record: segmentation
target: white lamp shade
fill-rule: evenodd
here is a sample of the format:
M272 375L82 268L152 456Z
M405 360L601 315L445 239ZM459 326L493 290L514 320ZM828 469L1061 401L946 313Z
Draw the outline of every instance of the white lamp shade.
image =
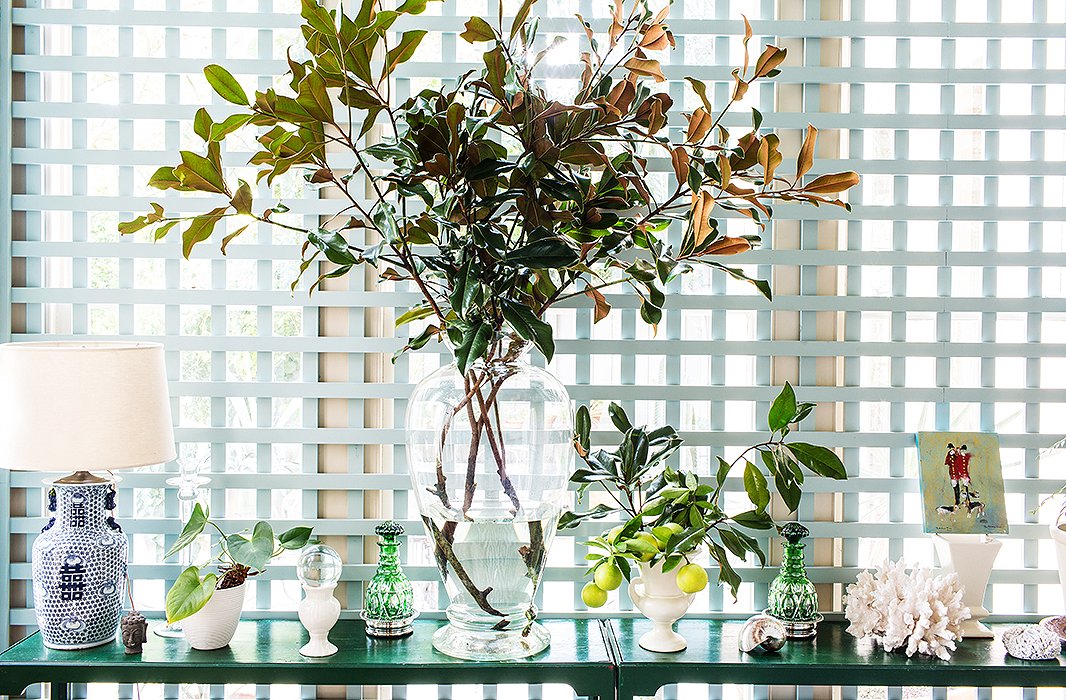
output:
M0 468L41 471L93 471L121 469L163 463L175 458L174 437L162 345L152 343L67 341L0 344Z

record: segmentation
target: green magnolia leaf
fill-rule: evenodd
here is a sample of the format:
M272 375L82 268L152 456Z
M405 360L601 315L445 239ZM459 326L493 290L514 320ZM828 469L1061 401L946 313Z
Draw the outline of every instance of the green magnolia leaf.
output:
M770 430L776 432L788 426L794 419L797 413L797 403L795 393L790 383L786 383L772 404L768 414L768 422Z
M197 110L195 115L193 125L194 131L203 141L209 141L213 124L212 120L206 109L202 107Z
M278 541L282 549L291 550L295 550L302 549L307 543L312 533L313 528L304 526L297 526L278 535Z
M591 419L588 407L587 405L582 405L577 409L575 417L575 441L585 456L589 452L591 445L590 435L591 431Z
M612 402L609 406L608 410L610 418L616 429L620 432L624 433L632 429L633 427L623 408L616 403Z
M386 54L382 76L383 79L391 75L399 65L409 60L414 54L423 38L428 32L424 30L405 31L401 36L399 43Z
M578 260L578 254L564 240L557 238L542 238L542 239L529 243L507 254L504 260L513 265L520 265L536 269L555 269L567 267Z
M175 172L174 168L165 166L157 169L148 182L149 186L162 190L169 189L183 189L181 181Z
M567 511L560 516L558 524L558 529L566 529L575 527L582 522L593 519L601 519L607 516L618 512L619 509L610 507L603 504L599 504L589 511L578 513Z
M231 103L245 106L249 106L249 100L243 88L225 68L216 64L211 64L204 68L204 73L210 85L219 96Z
M173 169L173 173L177 176L181 185L196 190L222 194L227 194L226 187L221 171L212 160L189 151L181 151L182 164Z
M735 523L741 526L749 529L764 530L768 530L774 527L773 519L764 511L756 510L751 510L731 517L730 519Z
M501 300L504 316L507 321L521 337L534 343L549 362L553 358L555 349L552 329L550 325L537 317L529 307L505 300Z
M397 327L434 315L434 311L428 304L424 304L412 308L397 318L394 325Z
M202 609L212 597L217 584L217 576L213 573L209 573L201 579L199 567L190 566L180 574L167 594L165 602L165 608L168 624L185 619Z
M455 349L454 353L457 365L461 373L465 373L470 365L483 356L493 335L493 329L490 323L482 322L476 325L469 326L463 334L461 344Z
M241 235L248 229L249 225L243 225L234 232L227 235L221 240L220 251L223 255L226 255L226 251L228 246L233 240Z
M187 260L190 256L193 248L197 243L207 240L212 234L216 225L221 219L228 207L217 208L206 214L195 217L182 234L182 241L183 255Z
M251 540L241 535L231 535L226 538L226 548L233 561L243 565L254 571L263 571L272 559L275 548L275 542L271 525L263 521L258 521L254 527Z
M195 541L198 536L202 533L209 519L208 512L200 503L196 503L194 506L189 518L178 538L164 556L164 558L168 558L186 547Z
M458 35L469 43L472 43L495 40L496 34L492 27L481 17L473 16L465 23L465 31Z
M791 442L786 446L803 466L818 475L838 480L847 479L847 472L838 455L832 450L822 446L799 442Z
M763 510L768 505L770 498L770 494L767 485L767 480L760 470L753 463L745 461L744 478L744 484L746 492L750 501L755 505L757 510Z

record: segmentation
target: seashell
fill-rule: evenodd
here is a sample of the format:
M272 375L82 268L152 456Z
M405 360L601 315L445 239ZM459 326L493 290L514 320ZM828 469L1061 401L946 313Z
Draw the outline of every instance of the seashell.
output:
M1016 658L1027 660L1044 660L1056 658L1061 650L1060 638L1054 633L1038 625L1019 625L1006 630L1002 635L1002 642L1008 654Z
M1063 643L1066 643L1066 616L1054 616L1044 618L1039 622L1040 626L1058 636Z
M742 627L738 640L738 646L741 651L747 653L761 653L778 651L784 646L787 636L785 627L780 621L767 615L755 615L747 620Z

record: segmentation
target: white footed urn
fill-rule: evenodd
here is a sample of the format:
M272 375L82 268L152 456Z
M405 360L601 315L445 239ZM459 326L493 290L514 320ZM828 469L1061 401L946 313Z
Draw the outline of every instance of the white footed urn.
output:
M312 588L304 583L303 588L305 595L299 606L299 619L308 632L310 641L300 649L301 655L309 657L325 657L337 653L338 648L328 640L328 634L339 619L341 608L340 602L333 596L336 583Z
M994 638L994 633L981 621L991 613L984 606L985 593L994 563L1003 545L1002 541L984 535L972 534L936 534L934 538L934 543L938 551L943 569L948 573L955 572L963 589L963 604L970 609L970 618L961 623L961 638Z
M686 594L681 591L676 582L677 569L663 573L661 561L653 566L646 563L639 564L640 576L631 581L628 588L629 594L635 605L653 624L652 630L644 634L639 641L639 645L646 650L656 652L678 652L687 648L687 640L673 629L673 624L685 614L695 598L695 594Z

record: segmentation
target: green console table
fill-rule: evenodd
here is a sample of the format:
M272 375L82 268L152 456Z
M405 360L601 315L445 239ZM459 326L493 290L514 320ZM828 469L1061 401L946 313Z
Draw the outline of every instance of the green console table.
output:
M443 620L416 620L414 634L406 639L381 641L366 638L362 621L341 620L329 635L341 651L329 658L313 659L302 657L298 650L308 637L299 622L292 620L242 621L229 647L213 651L194 651L182 640L164 639L151 635L142 655L126 655L120 642L83 651L57 651L45 649L37 632L0 654L0 695L17 695L34 683L51 684L52 700L69 700L68 683L224 683L354 685L558 683L570 685L576 694L598 700L614 700L616 672L604 640L609 638L598 619L543 621L553 636L551 648L529 659L506 662L473 662L454 659L434 651L429 640Z
M838 622L821 623L816 639L808 641L790 641L779 653L757 656L740 653L737 642L742 622L683 618L676 628L689 642L688 650L674 654L651 653L640 648L636 640L651 627L644 619L613 619L610 624L610 644L618 661L619 700L631 700L638 696L652 696L664 685L683 683L779 685L822 685L972 687L1002 686L1021 687L1066 687L1066 669L1063 657L1048 661L1023 661L1007 657L1003 647L996 640L964 640L949 661L885 652L868 640L856 640L845 632L846 624ZM999 625L997 635L1007 626Z
M870 642L852 639L842 623L822 623L816 640L789 642L780 653L752 657L738 651L737 640L742 622L685 618L677 628L689 640L690 648L674 655L643 651L636 642L650 624L645 619L545 620L554 640L550 649L529 659L507 662L470 662L453 659L433 651L429 638L443 621L417 620L414 635L403 640L369 641L360 621L342 620L330 635L341 651L326 659L307 659L297 653L307 636L298 622L289 620L243 621L229 648L208 652L193 651L182 641L151 638L142 656L127 656L118 642L82 652L62 652L45 649L36 633L0 654L0 694L18 694L34 683L51 684L52 700L69 700L68 685L75 683L224 683L356 685L559 683L571 686L576 694L598 700L627 700L656 693L664 685L683 683L774 685L961 686L1066 687L1066 662L1062 657L1049 661L1026 662L1007 657L1001 645L995 640L964 640L950 662L885 652Z

